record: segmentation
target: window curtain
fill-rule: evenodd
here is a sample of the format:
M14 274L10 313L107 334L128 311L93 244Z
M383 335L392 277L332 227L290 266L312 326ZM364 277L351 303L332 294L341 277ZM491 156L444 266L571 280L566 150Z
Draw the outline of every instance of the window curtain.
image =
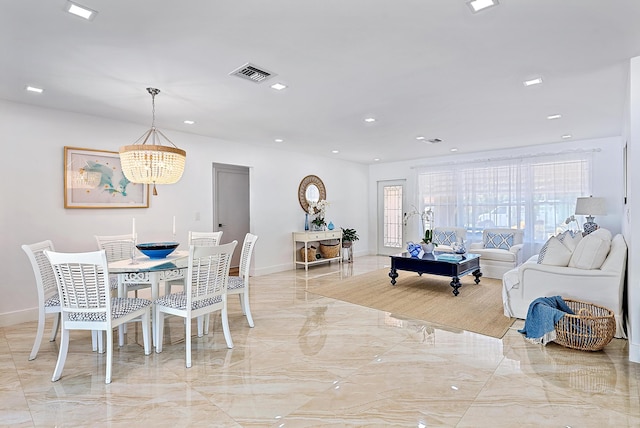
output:
M574 214L576 198L589 195L591 190L591 167L594 151L551 154L516 158L487 160L464 163L433 165L417 169L418 196L419 209L433 209L435 226L455 226L467 228L467 241L481 241L482 229L494 227L524 229L525 241L532 245L531 251L536 251L552 235L572 227L566 223L567 218Z

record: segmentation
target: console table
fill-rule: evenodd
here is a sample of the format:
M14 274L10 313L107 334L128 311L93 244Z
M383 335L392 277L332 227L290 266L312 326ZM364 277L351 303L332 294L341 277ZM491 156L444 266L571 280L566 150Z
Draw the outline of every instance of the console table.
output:
M294 266L303 265L307 272L309 266L322 263L334 261L334 260L342 262L342 256L341 252L342 248L342 230L335 230L331 231L315 231L293 232L293 256ZM321 241L326 241L329 240L339 240L340 251L336 257L328 258L322 258L311 260L306 260L300 253L300 248L307 248L310 243L317 243L318 253L319 255L319 245Z

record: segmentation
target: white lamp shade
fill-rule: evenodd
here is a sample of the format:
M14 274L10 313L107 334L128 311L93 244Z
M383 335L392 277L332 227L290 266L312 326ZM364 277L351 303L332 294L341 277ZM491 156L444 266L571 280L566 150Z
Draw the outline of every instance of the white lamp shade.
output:
M578 197L576 203L575 215L580 215L593 216L600 215L606 215L606 211L605 198L593 197Z

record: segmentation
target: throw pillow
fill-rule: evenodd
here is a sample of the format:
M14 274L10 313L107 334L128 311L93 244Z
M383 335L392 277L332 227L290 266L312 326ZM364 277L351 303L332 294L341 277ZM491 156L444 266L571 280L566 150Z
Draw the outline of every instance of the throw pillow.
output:
M575 232L568 230L557 235L558 240L564 244L571 252L573 252L582 238L582 234L579 232Z
M440 245L446 245L450 246L454 243L457 242L456 233L455 231L443 231L439 230L435 232L434 242Z
M543 246L540 251L537 262L539 264L567 267L569 263L573 252L561 242L559 238L552 235Z
M504 234L500 233L487 232L486 237L486 241L483 248L489 248L504 249L508 250L510 247L514 245L514 233L508 233Z
M606 238L611 235L610 232L597 234L596 231L582 238L578 244L571 257L569 264L569 266L581 269L598 269L601 267L609 252L611 244L611 240Z

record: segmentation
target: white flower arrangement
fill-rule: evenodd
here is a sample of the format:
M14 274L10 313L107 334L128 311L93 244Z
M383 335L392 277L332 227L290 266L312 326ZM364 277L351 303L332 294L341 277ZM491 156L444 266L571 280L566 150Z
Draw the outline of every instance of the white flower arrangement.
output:
M310 222L320 227L326 225L325 219L326 211L329 205L330 205L328 201L324 200L320 200L316 202L314 201L309 201L308 213L312 216L315 215L316 217Z
M403 220L404 226L407 226L408 220L415 216L420 216L420 228L419 232L423 237L423 242L427 243L431 243L433 239L433 232L434 214L431 208L425 207L423 211L418 211L416 207L412 206L414 210L405 215Z

